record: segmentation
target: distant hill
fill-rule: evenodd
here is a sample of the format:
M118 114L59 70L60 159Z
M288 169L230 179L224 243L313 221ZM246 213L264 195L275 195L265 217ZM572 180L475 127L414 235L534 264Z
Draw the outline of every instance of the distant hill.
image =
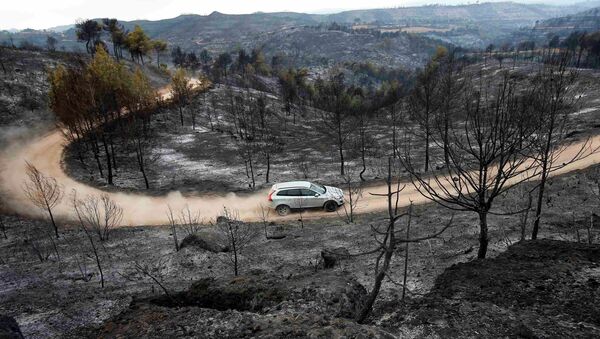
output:
M347 62L352 63L368 62L382 66L395 67L400 66L411 68L422 66L434 52L437 46L444 43L424 36L402 33L382 35L371 32L343 31L331 29L311 27L298 27L300 28L282 30L266 36L257 43L268 58L276 55L285 57L290 65L303 66L329 66L333 63Z
M45 29L48 31L56 32L58 33L66 31L73 28L74 26L74 24L68 24L70 25L65 25L57 26Z
M432 5L428 6L346 11L335 14L310 14L286 12L278 13L257 13L242 15L231 15L214 12L209 15L182 15L175 18L154 21L144 20L122 22L129 31L139 24L152 38L165 39L171 46L178 45L187 50L199 51L206 48L214 54L239 48L265 45L274 51L278 49L274 42L279 42L280 48L294 44L304 53L312 54L307 58L320 58L323 53L328 57L345 59L349 57L346 52L352 54L355 47L365 46L356 44L362 37L351 34L337 34L334 46L315 46L314 41L329 41L330 32L323 38L309 29L317 27L323 28L334 22L358 29L364 28L384 32L396 32L401 31L433 39L428 45L438 40L451 44L469 47L481 47L502 37L507 37L519 27L530 27L538 22L554 17L578 13L600 5L600 0L595 0L563 6L536 4L520 4L512 2L489 3L453 6ZM41 46L45 45L47 35L52 35L59 40L59 48L82 50L82 44L77 42L74 27L61 26L45 31L0 32L0 44L12 39L16 46L25 41ZM314 53L305 49L321 47L321 52ZM348 39L348 48L344 49L344 39ZM344 53L333 53L335 47ZM395 59L391 56L376 61ZM294 41L281 40L286 36ZM305 40L312 35L315 40ZM304 33L293 32L297 29ZM393 47L390 51L397 52Z
M569 13L575 13L589 8L600 2L588 2L562 6L556 6L541 4L524 4L512 2L497 2L495 3L487 3L451 6L433 5L414 7L406 7L387 9L359 10L343 12L329 16L329 20L340 22L351 22L355 21L370 22L379 22L389 24L404 24L413 25L417 24L454 23L468 22L507 26L532 25L535 21Z
M589 32L600 31L600 6L573 14L538 21L534 26L523 28L512 33L510 37L505 42L513 43L518 43L526 40L535 42L538 46L547 44L550 37L556 35L563 39L573 32L577 31L582 32Z
M536 30L551 32L561 35L564 35L576 30L579 31L596 31L600 30L600 8L594 8L589 10L588 10L571 15L545 20L537 23L534 28Z

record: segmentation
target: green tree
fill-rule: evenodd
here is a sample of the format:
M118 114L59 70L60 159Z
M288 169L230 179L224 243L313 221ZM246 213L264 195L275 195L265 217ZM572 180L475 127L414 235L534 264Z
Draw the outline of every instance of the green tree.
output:
M118 19L111 19L105 18L103 20L104 26L104 30L108 32L110 36L113 47L113 54L117 59L122 58L122 48L126 45L126 41L127 35L122 25L118 23Z
M102 25L95 20L91 20L87 19L76 23L76 32L77 40L80 41L85 42L86 50L89 53L93 55L96 49L96 45L100 42L102 31Z
M138 25L135 25L134 31L130 32L127 36L127 47L133 60L139 60L144 65L144 56L148 54L152 47L151 41L142 28Z
M173 99L177 104L179 109L180 116L181 126L184 126L183 114L183 110L185 106L189 103L190 98L192 89L190 84L190 80L183 68L178 68L174 74L171 79L171 91Z
M154 40L151 42L152 48L156 54L157 62L157 66L161 67L160 66L160 54L167 50L167 42L162 40Z

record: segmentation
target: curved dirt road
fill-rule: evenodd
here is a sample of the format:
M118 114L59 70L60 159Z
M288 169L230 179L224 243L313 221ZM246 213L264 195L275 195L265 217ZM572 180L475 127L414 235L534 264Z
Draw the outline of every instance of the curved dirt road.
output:
M63 186L66 196L56 209L56 217L64 221L69 221L75 219L67 196L75 189L80 197L88 195L98 195L105 192L96 188L88 186L69 177L62 169L62 159L66 141L60 131L55 129L47 134L30 140L22 144L13 145L0 153L0 192L8 197L8 208L17 213L31 217L39 217L43 215L26 197L22 188L27 178L26 171L26 162L30 162L46 175L53 177ZM122 226L135 225L159 225L168 223L166 212L168 204L175 210L179 210L187 205L190 209L199 211L205 219L213 218L220 214L224 206L238 211L241 219L249 221L259 220L260 204L266 205L267 189L248 194L207 195L196 197L184 197L178 192L172 192L165 196L153 197L138 193L127 193L109 192L110 197L123 208ZM388 207L385 197L373 196L367 193L384 193L388 189L382 185L368 188L361 200L357 213L363 213L384 210ZM553 173L555 175L587 167L600 162L600 153L594 153ZM402 206L408 205L411 200L416 203L422 203L428 201L416 191L412 185L408 184L399 201ZM581 148L582 143L574 143L563 151L556 163L560 163L572 158ZM600 135L589 140L589 149L597 149L600 145ZM308 217L331 215L318 211L306 213ZM160 91L162 98L169 98L169 92L164 89ZM293 213L289 218L294 218Z
M30 162L45 174L56 178L67 194L75 190L81 196L92 194L100 194L104 192L96 188L88 186L69 177L63 170L61 164L65 141L60 131L55 130L47 134L22 145L15 145L0 155L1 166L0 171L0 189L11 198L8 200L9 208L20 214L32 217L40 217L42 213L28 201L22 190L22 186L26 179L26 161ZM172 192L165 196L155 197L146 196L141 193L107 193L124 209L122 225L148 225L167 224L166 212L167 204L177 211L187 205L193 210L199 210L204 218L213 218L219 214L224 206L238 210L241 218L245 220L258 220L259 204L266 204L267 190L262 190L249 194L238 195L233 193L217 196L184 197L178 192ZM365 192L357 212L362 213L383 210L387 207L385 197L373 196ZM587 167L600 162L600 154L596 153L571 164L554 173L556 175ZM417 204L428 201L418 193L412 185L408 185L401 196L400 205L407 205L411 200ZM56 209L56 216L64 221L74 219L68 199L64 199ZM568 147L561 155L558 162L568 159L581 148L581 144L575 143ZM368 192L381 193L387 191L385 186L369 187ZM600 147L600 135L589 140L592 148ZM308 212L308 216L321 216L323 212Z

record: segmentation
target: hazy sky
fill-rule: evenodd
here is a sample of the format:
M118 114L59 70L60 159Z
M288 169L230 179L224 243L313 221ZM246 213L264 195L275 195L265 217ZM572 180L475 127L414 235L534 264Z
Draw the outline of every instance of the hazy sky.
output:
M38 29L74 23L77 19L86 18L115 17L122 20L145 19L155 20L174 17L184 13L207 14L216 11L230 14L251 13L258 11L268 12L281 11L290 11L316 13L350 9L375 8L383 8L432 3L446 3L450 4L465 3L474 3L475 0L342 0L235 0L102 0L88 1L84 0L7 0L2 4L0 12L0 29L16 29L33 28ZM568 0L539 0L536 2L551 2ZM535 2L535 0L522 0L518 2Z

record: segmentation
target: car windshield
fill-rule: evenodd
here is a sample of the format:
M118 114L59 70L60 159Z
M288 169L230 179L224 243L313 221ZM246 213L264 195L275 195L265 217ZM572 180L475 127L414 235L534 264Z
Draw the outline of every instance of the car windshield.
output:
M326 190L325 186L318 184L311 183L310 189L320 194L323 194L327 191Z

